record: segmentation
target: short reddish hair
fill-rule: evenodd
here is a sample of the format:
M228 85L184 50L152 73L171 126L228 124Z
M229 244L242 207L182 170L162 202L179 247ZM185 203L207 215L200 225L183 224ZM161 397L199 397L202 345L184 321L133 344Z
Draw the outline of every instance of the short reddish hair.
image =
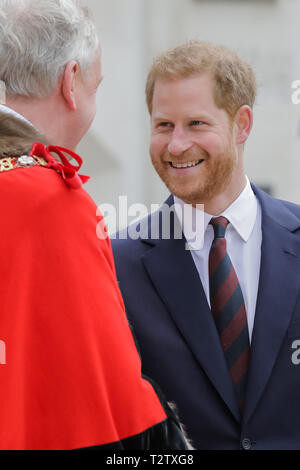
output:
M182 78L201 73L210 73L215 82L215 102L218 107L224 109L233 118L241 105L249 105L252 109L255 102L256 96L256 80L255 75L250 65L229 49L225 47L198 40L192 40L167 50L159 55L154 61L147 78L146 91L146 99L149 112L152 114L152 103L156 79L173 79Z

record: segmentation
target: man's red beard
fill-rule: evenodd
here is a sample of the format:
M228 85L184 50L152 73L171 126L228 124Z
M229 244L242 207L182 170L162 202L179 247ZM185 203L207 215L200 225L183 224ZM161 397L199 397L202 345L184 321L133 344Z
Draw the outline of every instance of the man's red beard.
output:
M231 140L223 153L217 154L212 156L207 153L196 148L193 148L184 153L179 157L175 157L168 152L164 153L159 161L152 158L152 162L157 172L172 194L183 200L185 202L191 204L203 204L208 202L218 195L225 191L231 180L233 172L237 162L237 158ZM201 167L193 175L189 174L178 174L178 176L170 174L169 166L169 162L190 162L199 160L201 159L205 160L199 166Z

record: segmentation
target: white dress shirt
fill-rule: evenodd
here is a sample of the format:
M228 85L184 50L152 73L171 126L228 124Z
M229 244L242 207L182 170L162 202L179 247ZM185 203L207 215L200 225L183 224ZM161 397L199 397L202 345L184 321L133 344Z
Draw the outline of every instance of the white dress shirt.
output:
M227 251L237 275L244 299L247 316L250 340L251 342L256 307L259 279L261 255L262 232L261 225L261 209L252 189L248 178L245 188L238 198L223 212L219 216L225 216L229 221L225 235L227 246ZM208 302L210 307L208 262L210 249L214 238L214 229L209 223L212 217L217 217L206 213L185 203L180 199L174 196L175 209L190 250L201 280ZM195 233L197 233L197 240L195 244Z

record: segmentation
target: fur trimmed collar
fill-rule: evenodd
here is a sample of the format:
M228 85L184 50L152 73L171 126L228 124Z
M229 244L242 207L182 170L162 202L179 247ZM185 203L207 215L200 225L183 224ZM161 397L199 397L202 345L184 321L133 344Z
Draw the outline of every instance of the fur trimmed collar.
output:
M0 108L0 157L15 156L21 156L30 152L34 142L40 142L46 145L50 145L45 137L29 122L24 118L8 108L11 111L3 110L2 105Z

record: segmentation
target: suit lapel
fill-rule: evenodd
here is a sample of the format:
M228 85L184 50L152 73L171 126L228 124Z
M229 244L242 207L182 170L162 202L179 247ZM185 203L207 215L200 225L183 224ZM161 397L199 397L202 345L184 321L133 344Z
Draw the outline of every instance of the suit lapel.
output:
M152 233L160 234L157 241L148 241L149 227L145 228L147 232L141 235L145 242L154 246L142 256L142 261L158 293L181 334L197 360L205 371L210 380L235 417L239 422L240 416L236 398L219 338L198 273L190 252L185 249L185 239L182 234L179 222L176 215L171 226L170 238L164 240L158 226L161 221L161 211L156 216L152 216L151 225ZM167 202L167 207L173 204L172 196ZM179 232L181 238L177 239Z
M256 310L251 349L251 355L247 394L244 413L244 421L249 420L262 394L269 379L293 313L300 286L300 248L299 235L292 233L300 227L299 219L292 214L282 203L271 198L253 186L255 192L261 204L262 210L262 243L260 276Z

